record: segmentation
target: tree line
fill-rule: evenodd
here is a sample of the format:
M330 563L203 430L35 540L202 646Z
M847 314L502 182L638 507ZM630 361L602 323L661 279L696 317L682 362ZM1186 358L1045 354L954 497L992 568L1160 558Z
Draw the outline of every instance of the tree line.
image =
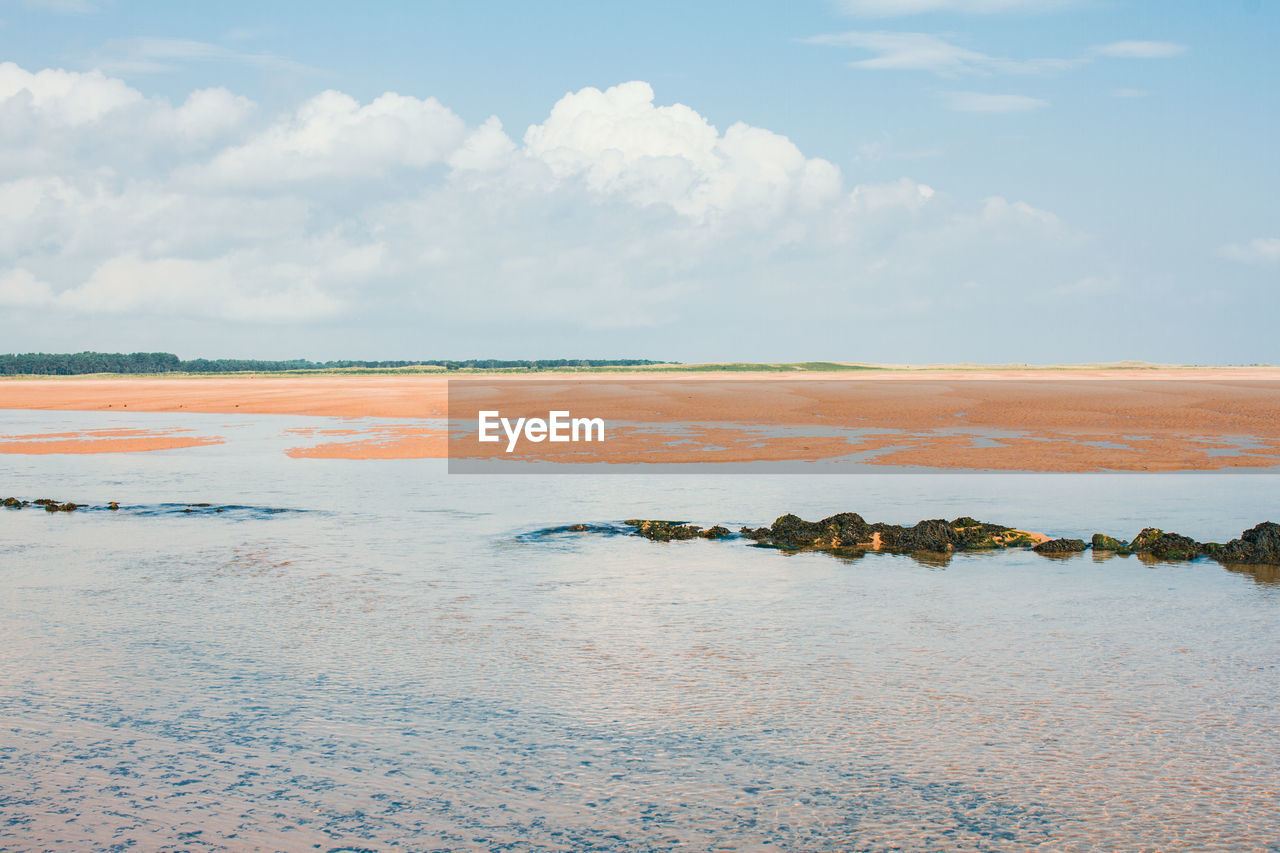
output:
M318 362L301 359L279 360L235 359L180 359L176 354L159 352L112 353L82 352L78 353L42 353L0 354L0 375L72 375L102 373L131 374L271 372L357 368L443 367L448 370L475 369L544 369L588 367L639 366L663 363L645 359L558 359L524 360L481 359L459 360L389 361L342 360Z

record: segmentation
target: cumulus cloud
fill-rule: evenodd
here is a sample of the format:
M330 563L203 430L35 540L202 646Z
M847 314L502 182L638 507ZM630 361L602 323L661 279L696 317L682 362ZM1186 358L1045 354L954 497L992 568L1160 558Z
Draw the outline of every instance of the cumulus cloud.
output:
M182 173L195 180L218 185L259 186L276 183L381 176L398 167L420 168L442 162L462 145L468 130L461 118L432 98L420 99L388 92L365 106L346 94L330 90L311 98L298 109L243 143L221 152L212 162Z
M112 160L122 151L135 158L177 145L189 147L211 143L243 124L253 111L253 102L219 87L194 91L177 107L165 100L145 97L119 79L108 77L100 71L83 72L49 69L31 73L10 62L0 63L0 173L7 171L31 173L45 170L81 168L90 156Z
M261 327L266 351L314 333L333 355L361 333L372 355L563 353L583 340L608 350L664 332L709 347L769 318L771 328L793 327L791 344L818 345L813 314L874 324L929 305L944 311L935 322L965 317L973 287L1016 305L1029 292L1098 275L1079 251L1082 237L1050 214L1014 200L965 201L909 178L883 182L848 181L839 168L773 131L739 122L720 129L687 104L662 104L644 81L569 92L523 133L510 135L496 116L472 125L432 97L388 93L364 102L338 91L323 92L284 112L270 113L223 89L196 91L176 106L97 72L27 71L8 63L0 67L0 300L0 330L15 347L31 327L72 329L101 317L143 336L114 346L184 348L204 333L207 352L228 354L219 342ZM655 343L628 350L653 353Z
M645 82L631 82L602 91L591 87L565 96L553 107L547 121L529 128L523 139L527 154L545 163L560 178L581 178L594 193L621 197L641 205L663 204L694 218L739 211L770 216L792 206L811 207L833 198L841 190L841 172L826 160L806 158L787 137L738 122L722 134L694 110L684 105L654 106L654 90Z
M6 112L28 110L52 123L75 127L99 121L108 114L143 102L143 96L119 79L109 78L98 70L84 73L49 68L32 74L11 62L0 63L0 100L4 105Z
M1229 244L1219 248L1219 254L1223 257L1236 261L1260 263L1273 263L1280 262L1280 237L1274 238L1257 238L1242 244Z

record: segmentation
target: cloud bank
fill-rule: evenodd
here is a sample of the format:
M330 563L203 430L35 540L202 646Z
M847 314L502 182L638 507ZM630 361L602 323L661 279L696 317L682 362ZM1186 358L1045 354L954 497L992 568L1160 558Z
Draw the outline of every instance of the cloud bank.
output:
M1029 204L997 197L967 202L908 178L861 184L828 160L807 155L787 136L739 122L720 130L688 105L659 103L650 85L640 81L570 92L551 105L544 119L512 137L496 116L472 125L433 97L387 93L366 102L329 90L275 115L222 88L193 92L177 105L145 94L100 72L30 71L5 62L0 67L0 326L11 348L167 348L213 354L351 356L639 354L679 357L910 357L901 329L943 333L956 322L998 325L985 306L1042 311L1073 281L1112 275L1091 260L1088 236ZM958 109L1022 109L1037 105L1014 97L957 93Z

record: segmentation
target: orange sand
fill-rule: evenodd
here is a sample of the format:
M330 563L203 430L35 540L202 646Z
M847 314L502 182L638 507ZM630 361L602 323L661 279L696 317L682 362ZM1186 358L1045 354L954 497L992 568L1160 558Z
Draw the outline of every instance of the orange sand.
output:
M1045 471L1213 469L1280 466L1280 368L1136 368L1040 370L900 370L864 373L519 375L478 376L406 375L67 378L0 380L0 408L309 415L419 419L445 417L448 379L466 378L473 384L454 398L456 418L499 401L503 412L542 414L555 407L620 421L703 425L654 443L617 427L605 445L558 445L553 458L566 459L564 448L573 447L574 461L623 461L643 447L649 461L739 461L831 458L868 450L878 451L870 464ZM306 458L408 458L445 456L447 438L438 431L408 426L366 425L354 420L349 429L315 433L348 440L292 449L289 455ZM0 450L36 443L47 452L92 452L115 449L141 450L214 443L220 440L155 435L129 438L65 437L61 441L0 436ZM891 432L847 439L787 434L745 439L735 424L873 428ZM967 431L1009 430L1020 434L978 447ZM1248 437L1254 444L1239 455L1212 455L1210 451L1233 448L1231 437Z
M0 454L80 454L142 452L224 444L220 437L175 436L152 434L144 434L138 437L99 438L86 436L50 439L42 436L39 440L0 440Z

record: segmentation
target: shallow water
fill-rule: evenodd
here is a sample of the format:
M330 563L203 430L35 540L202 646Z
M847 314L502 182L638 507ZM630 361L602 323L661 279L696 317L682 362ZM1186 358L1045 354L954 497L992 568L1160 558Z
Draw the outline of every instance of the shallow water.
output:
M197 424L236 438L225 445L146 454L0 457L0 493L123 505L121 512L0 512L0 849L639 849L1280 850L1280 583L1206 562L1149 565L1133 558L1049 560L1027 552L956 556L945 567L878 553L851 562L820 554L785 555L738 541L653 543L631 537L527 534L547 526L644 516L756 525L789 510L811 519L845 509L893 523L965 514L1058 535L1133 534L1148 523L1219 542L1280 513L1280 478L1273 475L448 476L441 461L291 460L280 451L301 419L0 413L0 429ZM188 502L238 509L182 513Z

